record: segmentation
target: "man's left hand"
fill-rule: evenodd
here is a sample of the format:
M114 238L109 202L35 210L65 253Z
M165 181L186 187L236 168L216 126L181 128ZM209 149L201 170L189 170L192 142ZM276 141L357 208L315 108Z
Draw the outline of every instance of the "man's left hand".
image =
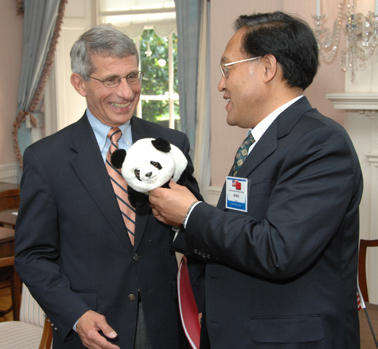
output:
M197 200L195 196L186 187L179 185L172 180L171 180L169 184L170 189L164 188L157 188L150 192L149 199L154 216L160 221L169 225L180 226L183 222L184 219L191 204Z

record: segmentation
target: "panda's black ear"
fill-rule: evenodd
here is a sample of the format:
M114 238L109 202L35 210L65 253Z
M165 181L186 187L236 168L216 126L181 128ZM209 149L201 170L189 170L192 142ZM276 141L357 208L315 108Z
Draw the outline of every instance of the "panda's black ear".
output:
M163 138L156 138L156 139L151 141L153 145L157 150L167 153L171 150L170 142Z
M119 169L121 168L123 163L126 156L126 150L122 149L116 149L111 155L111 163L115 168Z

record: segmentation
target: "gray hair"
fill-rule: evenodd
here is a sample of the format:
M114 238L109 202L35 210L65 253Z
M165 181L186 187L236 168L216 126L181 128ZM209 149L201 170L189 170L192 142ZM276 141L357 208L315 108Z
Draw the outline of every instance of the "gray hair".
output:
M131 55L135 55L137 59L137 64L139 64L139 57L137 49L133 41L122 32L107 25L99 25L92 28L80 36L73 46L70 53L71 61L71 71L80 75L86 80L88 80L90 75L95 71L95 67L92 61L92 57L95 53L104 56L109 56L123 58Z

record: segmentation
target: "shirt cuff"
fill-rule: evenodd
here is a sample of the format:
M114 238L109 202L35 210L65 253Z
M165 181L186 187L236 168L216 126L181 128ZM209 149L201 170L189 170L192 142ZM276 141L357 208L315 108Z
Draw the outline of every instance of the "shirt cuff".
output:
M193 210L198 204L202 202L203 201L197 201L193 203L192 203L189 208L187 213L183 221L183 226L186 230L186 226L189 218Z
M172 226L172 229L175 233L174 237L172 241L176 241L175 240L180 231L180 227L178 226Z

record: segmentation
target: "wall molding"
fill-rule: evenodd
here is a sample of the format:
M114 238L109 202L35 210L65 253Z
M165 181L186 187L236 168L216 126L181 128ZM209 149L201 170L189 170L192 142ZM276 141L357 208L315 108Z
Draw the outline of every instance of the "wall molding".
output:
M335 109L344 109L346 112L346 118L349 122L345 128L350 135L360 159L361 167L364 178L364 191L360 207L360 238L367 239L376 239L378 235L378 217L376 213L378 208L378 93L364 92L358 93L343 93L327 94L326 98L332 102ZM367 257L367 278L371 281L369 285L369 291L370 301L376 304L378 297L378 282L374 278L378 270L378 254L372 250Z
M9 163L11 164L6 164L0 165L0 181L3 182L18 184L18 167L17 163Z
M212 205L216 207L222 190L222 187L209 186L206 191L206 193L205 198L207 203Z
M364 93L342 93L326 94L326 98L330 100L333 103L334 109L355 110L369 110L373 111L378 110L378 93L370 93L368 92Z

